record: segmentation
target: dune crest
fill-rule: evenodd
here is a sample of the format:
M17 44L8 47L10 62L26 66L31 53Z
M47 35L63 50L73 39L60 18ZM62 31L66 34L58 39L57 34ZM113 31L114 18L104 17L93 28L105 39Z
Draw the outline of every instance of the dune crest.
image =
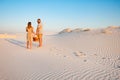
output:
M57 34L71 33L78 32L76 33L83 32L94 31L92 32L96 31L98 32L99 31L99 33L108 34L112 34L115 29L119 30L120 28L119 26L109 26L106 28L101 29L97 29L83 28L78 28L71 30L73 29L68 28L64 29ZM97 31L97 30L98 30L98 31Z
M60 34L64 33L77 32L83 32L90 31L92 29L86 28L87 29L77 28L72 30L69 28L65 28L67 29L64 29L58 33Z

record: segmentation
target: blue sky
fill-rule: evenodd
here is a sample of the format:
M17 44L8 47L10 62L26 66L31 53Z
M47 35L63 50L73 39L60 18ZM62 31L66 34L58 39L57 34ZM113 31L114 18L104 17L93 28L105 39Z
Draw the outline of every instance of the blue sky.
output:
M100 28L110 26L120 26L120 0L0 0L0 32L24 32L28 21L32 22L34 29L36 29L37 25L36 20L39 18L41 18L43 26L45 31L50 30L55 30L59 31L65 28L69 28L68 27L73 29L76 28Z

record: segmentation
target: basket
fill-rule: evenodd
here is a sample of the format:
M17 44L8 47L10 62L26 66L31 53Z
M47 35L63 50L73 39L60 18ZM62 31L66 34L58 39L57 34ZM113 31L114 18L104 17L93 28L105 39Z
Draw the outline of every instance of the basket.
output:
M34 37L33 35L33 40L34 42L38 41L38 36L36 34Z

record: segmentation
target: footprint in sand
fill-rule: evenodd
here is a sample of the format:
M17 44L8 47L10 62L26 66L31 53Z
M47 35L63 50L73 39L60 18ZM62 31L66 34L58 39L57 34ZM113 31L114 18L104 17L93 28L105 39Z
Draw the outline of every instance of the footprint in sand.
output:
M52 47L51 49L50 47L50 52L57 54L55 55L59 55L63 53L64 53L65 49L58 48L56 47Z
M87 62L87 60L84 60L84 62Z
M107 59L104 57L102 57L102 59Z
M94 56L99 56L96 54L94 54Z
M116 63L116 68L119 68L120 70L120 60L117 60Z
M85 57L86 55L86 54L80 51L76 51L72 53L77 57Z
M118 60L120 60L120 56L119 55Z
M60 52L60 50L55 47L53 47L49 50L52 52Z

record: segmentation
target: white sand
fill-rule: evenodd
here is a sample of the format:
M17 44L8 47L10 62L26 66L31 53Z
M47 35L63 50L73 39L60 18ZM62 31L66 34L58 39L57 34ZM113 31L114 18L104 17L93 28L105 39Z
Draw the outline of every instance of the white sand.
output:
M30 50L26 49L26 43L25 39L26 34L16 34L17 38L1 38L0 41L0 80L120 80L120 29L118 28L112 28L114 29L110 29L111 33L104 33L100 30L80 31L77 30L77 32L73 31L74 32L63 33L55 35L44 35L44 43L42 48L37 48L37 43L35 42L34 41L32 50Z

